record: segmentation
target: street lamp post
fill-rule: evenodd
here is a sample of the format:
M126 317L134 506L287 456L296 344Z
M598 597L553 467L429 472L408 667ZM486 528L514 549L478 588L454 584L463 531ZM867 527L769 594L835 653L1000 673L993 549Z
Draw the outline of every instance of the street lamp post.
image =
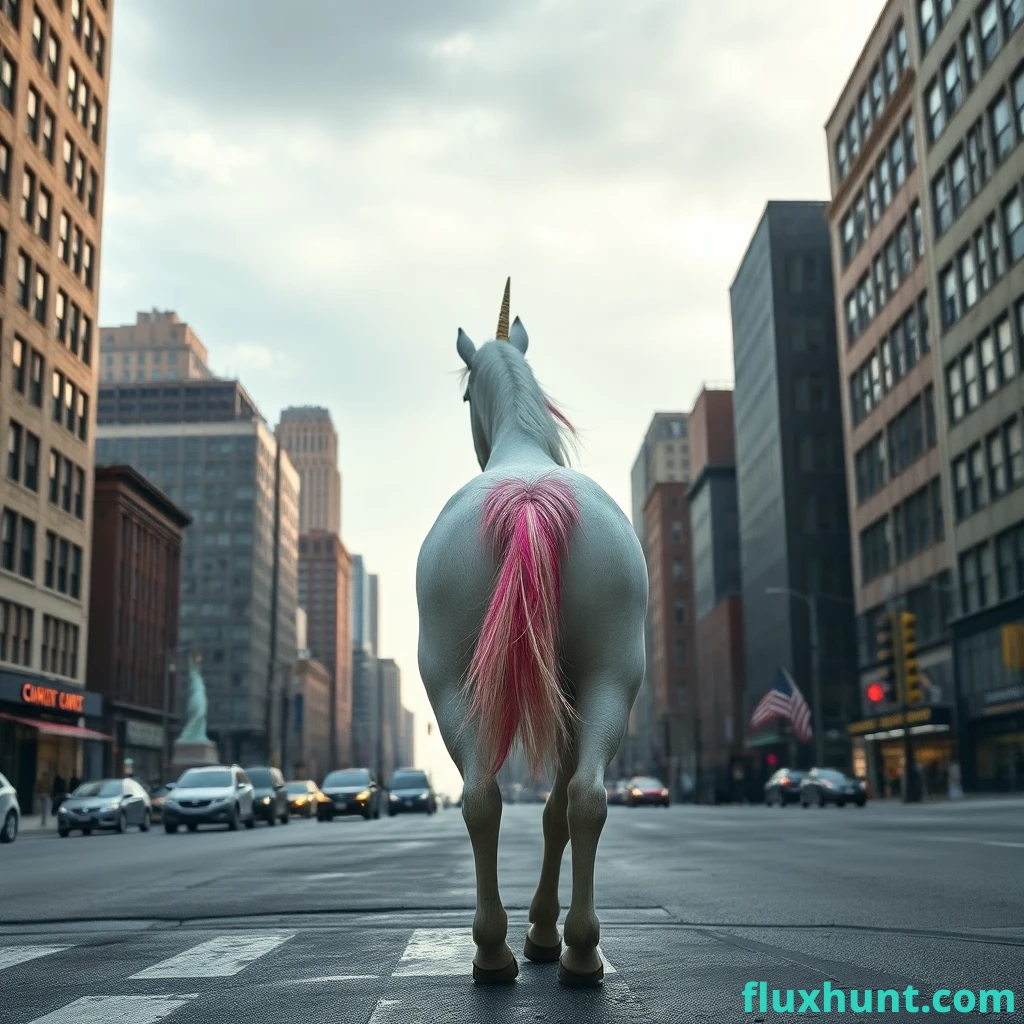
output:
M800 599L807 605L809 612L809 637L811 652L811 671L815 753L815 761L818 766L824 765L824 737L823 732L820 669L820 653L818 632L817 601L818 594L809 595L789 588L769 587L765 589L765 594L786 595Z

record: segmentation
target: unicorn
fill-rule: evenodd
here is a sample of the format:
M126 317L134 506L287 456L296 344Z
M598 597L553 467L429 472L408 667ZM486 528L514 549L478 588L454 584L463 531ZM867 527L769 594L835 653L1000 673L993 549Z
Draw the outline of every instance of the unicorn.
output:
M513 981L520 967L507 942L507 918L498 889L497 854L502 804L496 775L518 738L535 779L551 764L555 777L543 813L543 861L531 908L523 955L535 962L559 962L558 980L567 985L599 985L605 975L593 892L597 846L607 815L605 772L619 745L645 671L644 625L649 581L640 543L623 511L593 480L567 466L574 428L541 388L526 360L528 335L518 316L509 327L510 279L506 282L495 338L478 348L460 327L455 347L464 364L473 444L482 472L451 497L423 542L417 563L416 588L419 617L418 665L442 738L464 781L462 808L475 859L477 897L473 928L473 979L481 983ZM560 935L559 877L565 845L571 844L572 897Z

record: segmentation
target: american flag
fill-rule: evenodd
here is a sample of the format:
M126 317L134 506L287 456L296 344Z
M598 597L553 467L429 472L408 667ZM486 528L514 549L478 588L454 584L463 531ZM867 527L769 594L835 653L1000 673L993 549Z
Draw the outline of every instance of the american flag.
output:
M792 724L797 738L802 742L808 742L812 736L810 709L796 684L785 669L780 668L772 686L755 708L750 721L751 727L757 727L775 718L788 719Z

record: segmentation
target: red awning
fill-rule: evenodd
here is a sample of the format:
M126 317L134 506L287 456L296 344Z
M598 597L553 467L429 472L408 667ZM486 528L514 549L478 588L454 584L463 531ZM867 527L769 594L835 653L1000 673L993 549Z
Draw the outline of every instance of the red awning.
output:
M0 712L0 718L35 728L40 732L46 734L107 742L111 742L113 737L90 729L78 726L20 717Z

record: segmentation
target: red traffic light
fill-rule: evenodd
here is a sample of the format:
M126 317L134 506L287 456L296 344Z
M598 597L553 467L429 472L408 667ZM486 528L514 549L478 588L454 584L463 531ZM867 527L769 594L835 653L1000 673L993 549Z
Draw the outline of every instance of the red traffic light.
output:
M778 762L778 757L773 753L769 753L766 757L766 762L770 767L774 767Z
M869 701L873 703L880 703L885 697L885 689L881 684L876 682L869 685L866 689L866 695Z

